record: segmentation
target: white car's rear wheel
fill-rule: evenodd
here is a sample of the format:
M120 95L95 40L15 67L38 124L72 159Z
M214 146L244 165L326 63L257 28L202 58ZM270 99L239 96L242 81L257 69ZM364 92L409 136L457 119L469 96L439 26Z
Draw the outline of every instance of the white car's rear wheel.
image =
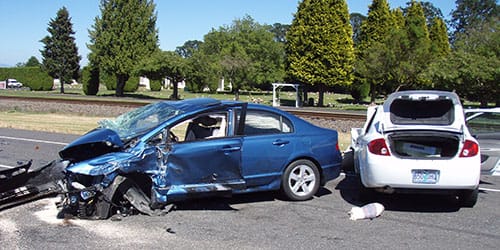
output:
M479 190L477 188L473 190L464 190L459 192L458 197L459 202L462 207L473 207L477 202Z
M300 201L309 199L318 191L320 183L320 175L318 170L315 164L308 160L297 160L289 165L286 169L282 178L282 189L284 193L288 199L296 201Z

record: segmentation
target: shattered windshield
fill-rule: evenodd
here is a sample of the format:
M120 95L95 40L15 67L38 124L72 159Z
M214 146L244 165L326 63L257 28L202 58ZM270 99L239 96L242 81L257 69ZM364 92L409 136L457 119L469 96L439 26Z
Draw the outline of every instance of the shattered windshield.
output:
M99 122L99 127L110 129L116 132L122 140L127 140L136 136L142 134L159 125L170 118L183 113L183 111L175 107L170 105L166 102L159 102L150 104L123 114L114 119L107 119Z

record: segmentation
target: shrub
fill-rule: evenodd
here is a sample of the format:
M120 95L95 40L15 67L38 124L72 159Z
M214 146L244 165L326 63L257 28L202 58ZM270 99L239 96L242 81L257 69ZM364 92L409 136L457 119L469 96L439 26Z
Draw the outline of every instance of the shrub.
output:
M370 88L370 84L365 82L363 83L356 81L358 82L354 82L351 86L351 95L356 103L358 103L362 101L364 99L369 96Z
M151 91L160 91L162 87L161 84L161 80L150 80L150 87Z
M83 91L85 95L97 95L99 88L99 70L93 67L87 66L85 66L82 70L82 75Z
M138 90L139 84L139 76L130 76L126 83L125 84L124 88L124 92L134 92Z
M32 90L41 91L45 91L52 90L53 84L53 78L49 76L47 72L43 70L39 67L16 67L14 68L0 68L0 79L3 80L10 78L16 79L20 82L26 87L28 87Z

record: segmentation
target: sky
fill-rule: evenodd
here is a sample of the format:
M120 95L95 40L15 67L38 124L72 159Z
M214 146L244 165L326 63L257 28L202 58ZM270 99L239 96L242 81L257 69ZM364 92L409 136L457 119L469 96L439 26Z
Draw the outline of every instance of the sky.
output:
M291 24L294 14L297 10L299 0L156 0L157 21L156 25L159 31L159 43L162 50L174 51L176 47L181 46L188 40L203 40L203 36L212 30L224 26L231 25L232 21L248 15L260 24L272 24L276 23ZM24 63L33 55L41 62L40 50L44 48L40 40L49 34L46 30L51 19L55 19L58 10L64 6L68 10L75 33L76 42L79 53L82 57L81 66L87 65L88 50L86 45L89 41L88 32L94 23L96 17L100 15L99 0L0 0L0 35L0 67L7 67L14 66L18 63ZM359 13L366 15L372 0L347 0L348 7L350 13ZM427 0L441 10L446 19L455 7L455 0ZM388 0L390 8L405 7L408 0Z

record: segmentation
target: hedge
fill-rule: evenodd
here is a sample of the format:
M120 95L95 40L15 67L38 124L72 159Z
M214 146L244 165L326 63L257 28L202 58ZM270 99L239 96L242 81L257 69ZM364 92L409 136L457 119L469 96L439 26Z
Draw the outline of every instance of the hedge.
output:
M108 90L116 90L116 86L117 82L115 75L111 75L101 72L101 76L100 78L101 84L104 84ZM126 83L125 82L124 92L136 92L139 86L139 77L137 76L130 76Z
M7 79L12 79L12 78L17 80L23 84L23 86L28 87L32 90L41 91L45 91L52 90L53 84L53 78L49 76L47 72L43 70L39 67L15 67L13 68L0 68L0 80L3 81Z

